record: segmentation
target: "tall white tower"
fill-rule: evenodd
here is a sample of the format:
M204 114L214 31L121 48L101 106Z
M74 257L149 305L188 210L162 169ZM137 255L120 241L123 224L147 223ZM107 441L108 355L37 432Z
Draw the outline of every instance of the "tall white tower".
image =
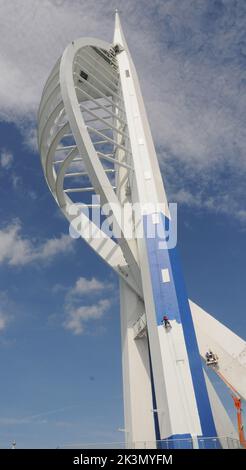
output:
M113 44L94 38L79 39L69 44L51 72L44 89L39 110L39 146L43 168L49 188L61 209L71 223L70 230L74 235L80 233L92 249L118 274L120 282L120 301L125 422L125 435L128 443L134 442L140 447L147 443L155 448L157 441L169 440L169 447L199 446L199 438L203 438L203 447L211 445L210 437L216 438L218 429L210 395L207 389L191 312L191 307L201 319L199 325L203 324L203 312L194 304L188 301L176 245L166 241L165 227L171 224L166 196L137 75L121 26L117 11ZM104 207L104 215L95 220L94 214L98 204ZM167 328L163 323L163 316L168 317ZM135 212L127 211L133 205L138 208ZM110 223L105 222L105 216L109 216ZM95 195L100 196L100 201L95 200ZM127 219L127 225L121 222Z

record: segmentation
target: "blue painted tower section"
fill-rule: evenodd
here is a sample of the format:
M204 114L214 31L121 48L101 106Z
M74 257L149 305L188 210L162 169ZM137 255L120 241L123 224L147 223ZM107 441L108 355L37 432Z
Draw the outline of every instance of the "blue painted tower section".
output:
M182 325L193 385L202 432L202 437L215 437L217 434L211 408L201 362L196 336L186 290L177 248L167 249L165 241L163 237L165 227L169 221L164 215L160 213L158 222L153 223L152 214L144 216L144 233L146 238L146 242L153 293L155 305L156 319L158 326L162 324L163 316L166 315L171 323L174 321ZM170 436L169 439L179 439L191 437L188 433L187 434ZM163 282L163 269L168 277L167 282Z

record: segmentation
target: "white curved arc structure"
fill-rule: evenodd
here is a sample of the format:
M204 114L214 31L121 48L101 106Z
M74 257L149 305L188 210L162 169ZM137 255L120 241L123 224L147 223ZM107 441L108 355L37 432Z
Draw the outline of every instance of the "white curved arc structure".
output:
M48 184L53 195L68 220L73 223L76 213L71 207L74 201L67 194L92 191L101 196L101 204L111 202L120 209L115 214L114 222L117 222L117 215L122 210L108 175L114 173L119 165L129 172L133 170L128 161L130 152L122 143L114 144L114 152L120 149L125 157L120 164L114 155L100 150L103 145L112 144L113 140L109 134L110 130L127 139L127 135L111 122L116 119L122 125L126 126L123 116L123 109L116 102L116 92L118 85L118 77L115 70L107 70L107 62L103 65L100 79L95 79L93 85L82 88L83 80L77 70L82 51L86 55L83 59L86 64L83 69L97 73L97 54L93 48L106 53L113 47L103 41L88 38L72 43L66 50L61 61L58 61L51 74L44 89L38 115L39 123L39 144L42 163ZM136 251L132 242L126 241L122 236L119 245L102 232L86 215L81 214L82 221L87 229L93 236L85 238L88 243L131 287L137 294L141 296L141 288L135 279L139 277L139 270L136 259ZM77 187L65 188L64 183L68 177L70 181L80 176L89 176L91 183L89 187ZM68 171L74 164L82 163L87 171ZM88 131L97 133L101 139L94 139L94 146ZM102 159L110 163L111 167L105 169L101 163ZM73 142L69 145L64 145L63 141L70 138ZM85 122L82 110L87 111ZM124 248L124 254L121 248L120 243ZM58 157L63 152L63 158Z
M117 228L119 228L122 219L121 212L121 205L104 170L95 147L96 141L93 142L89 130L96 133L106 142L110 144L114 142L113 148L121 148L126 154L129 150L125 146L114 141L110 136L106 135L106 132L91 126L87 126L80 108L79 103L74 84L74 64L77 53L90 44L99 47L105 51L110 50L111 46L108 46L106 43L89 39L83 39L77 41L67 47L62 58L60 70L61 84L61 89L65 107L68 117L79 152L83 155L85 165L93 185L95 192L100 195L102 204L111 203L118 207L117 211L112 210ZM139 269L137 265L137 253L135 243L126 240L123 233L121 233L120 243L124 251L124 255L136 278L139 274ZM111 100L112 106L116 108L116 113L111 113L116 121L122 123L123 119L118 115L117 106L120 99L119 96L115 101ZM108 124L109 129L122 136L122 131L112 124ZM85 95L97 105L97 98L93 98L93 90L90 95L88 91ZM108 85L105 84L98 80L103 89L108 90ZM103 99L105 94L101 91L98 96ZM103 104L102 106L103 112L107 109ZM96 97L98 92L96 87ZM111 90L111 94L116 92ZM86 107L87 111L90 108ZM117 219L120 215L120 220Z
M123 376L125 420L125 436L127 442L154 442L160 439L195 439L200 436L208 438L218 434L217 423L221 423L222 405L218 406L218 398L211 386L205 384L197 343L197 338L202 357L208 344L213 349L215 342L205 324L208 317L192 302L188 303L176 250L160 250L157 245L158 239L149 240L147 236L135 238L136 220L130 217L129 226L133 231L133 236L129 238L126 228L121 225L125 203L148 203L161 204L163 209L157 214L151 209L146 209L141 222L143 226L147 223L162 225L170 217L164 188L136 71L122 31L117 13L113 45L94 38L79 39L69 44L53 69L44 88L39 110L38 138L42 164L48 185L56 201L76 233L82 226L82 235L90 247L120 276L120 291ZM100 195L100 205L108 204L113 227L113 239L92 218L91 211L98 203L90 200L92 195ZM234 374L227 372L226 355L221 354L221 365L223 373L239 385L238 358L235 358ZM172 329L167 333L161 322L164 313L168 313ZM220 344L220 331L224 332L222 324L216 331L216 345ZM225 417L228 435L232 435L233 431ZM91 210L82 212L86 205Z

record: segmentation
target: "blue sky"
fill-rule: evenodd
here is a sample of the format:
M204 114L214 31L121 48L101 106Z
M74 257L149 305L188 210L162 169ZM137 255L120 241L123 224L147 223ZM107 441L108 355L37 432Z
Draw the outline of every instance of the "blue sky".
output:
M121 441L124 436L116 430L123 425L120 337L117 280L107 267L79 240L72 240L68 235L68 223L60 213L44 181L36 147L36 114L43 86L52 66L70 40L88 35L111 40L113 32L113 12L116 1L70 1L0 0L1 52L0 105L0 345L1 394L0 407L0 447L7 447L14 438L19 447L54 447L68 443ZM245 241L246 225L245 192L246 161L245 156L245 87L246 37L245 28L246 4L241 0L127 1L118 3L125 32L139 75L167 191L171 202L178 202L179 226L179 243L189 297L246 340L245 291ZM218 385L229 411L233 414L233 406L228 393ZM79 310L84 321L71 322L71 313Z

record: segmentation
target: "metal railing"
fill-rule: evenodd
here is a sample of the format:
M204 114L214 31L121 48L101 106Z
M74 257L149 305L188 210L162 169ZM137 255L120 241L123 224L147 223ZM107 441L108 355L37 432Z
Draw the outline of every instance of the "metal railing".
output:
M207 437L209 438L198 437L179 439L167 439L156 441L145 441L125 442L95 443L66 444L60 448L66 449L70 448L75 449L141 449L161 449L159 450L177 449L243 449L238 439L233 438L225 436L221 437Z

